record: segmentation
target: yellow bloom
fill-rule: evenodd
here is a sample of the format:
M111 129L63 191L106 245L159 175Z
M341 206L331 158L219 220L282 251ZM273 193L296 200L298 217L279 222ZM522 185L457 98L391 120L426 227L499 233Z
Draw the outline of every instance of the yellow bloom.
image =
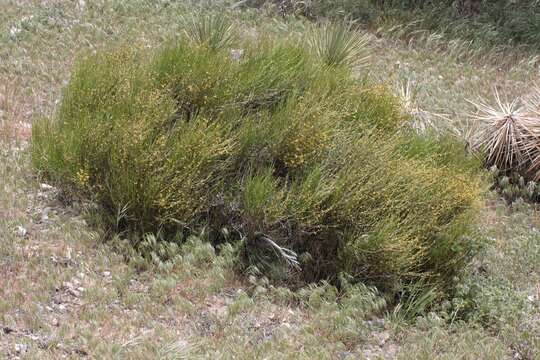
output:
M76 174L76 178L75 180L80 186L84 187L88 186L89 182L89 176L88 172L81 168L78 171Z

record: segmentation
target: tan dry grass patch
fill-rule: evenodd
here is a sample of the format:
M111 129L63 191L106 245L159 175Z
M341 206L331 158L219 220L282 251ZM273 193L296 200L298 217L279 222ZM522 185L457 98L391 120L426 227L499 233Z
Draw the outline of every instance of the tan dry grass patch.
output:
M23 94L23 87L20 80L0 78L0 141L7 143L16 140L26 142L30 139L31 133L31 126L29 119L32 112L32 106L28 97Z

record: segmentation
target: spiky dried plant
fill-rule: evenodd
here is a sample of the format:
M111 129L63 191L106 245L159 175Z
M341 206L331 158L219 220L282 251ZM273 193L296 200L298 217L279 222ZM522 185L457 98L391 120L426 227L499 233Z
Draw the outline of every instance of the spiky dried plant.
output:
M535 117L540 120L540 84L536 84L532 89L529 95L524 98L524 103L527 110L530 114L531 116Z
M418 103L418 89L415 83L410 78L405 81L399 81L397 84L397 95L401 102L402 108L405 113L410 116L410 120L407 124L419 135L430 132L434 134L451 133L460 137L460 129L451 119L449 115L426 110Z
M417 90L413 82L409 79L405 82L398 83L397 90L397 94L401 102L402 107L405 113L411 117L409 124L414 131L419 134L423 134L427 132L431 129L436 129L431 117L428 112L423 110L419 105L417 101Z
M479 130L474 140L473 149L485 151L485 161L487 166L495 166L503 171L515 171L529 173L534 169L530 167L536 162L540 163L540 149L539 145L540 131L540 122L529 115L525 107L519 105L518 98L510 102L501 100L499 93L496 89L494 93L496 104L495 106L488 105L485 101L479 102L471 102L477 109L477 113L471 117L480 122Z
M353 28L354 23L349 21L342 21L335 23L326 23L320 26L313 27L308 37L307 41L309 46L314 53L321 61L330 66L346 65L351 66L356 66L365 65L369 58L369 50L368 46L369 42L368 36L358 31Z
M524 101L525 109L527 112L527 118L529 122L533 123L536 128L540 127L540 85L535 85L529 96L525 97ZM529 147L534 148L534 156L531 160L527 170L528 177L535 181L540 181L540 136L538 133L536 138L530 141Z

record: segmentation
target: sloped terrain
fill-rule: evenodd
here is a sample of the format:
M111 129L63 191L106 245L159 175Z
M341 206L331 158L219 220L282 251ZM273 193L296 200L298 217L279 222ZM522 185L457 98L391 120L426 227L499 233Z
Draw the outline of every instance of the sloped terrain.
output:
M66 202L60 190L36 178L29 158L28 145L32 121L53 114L77 54L124 44L153 47L181 32L179 19L192 5L167 2L88 2L50 1L10 1L0 14L0 274L0 352L5 358L321 358L478 359L510 358L533 359L539 356L540 246L537 211L531 206L517 203L510 209L493 194L486 195L477 223L485 245L471 265L450 304L441 304L411 320L406 312L419 310L414 300L388 310L382 297L371 288L357 287L343 295L326 283L296 291L271 285L263 276L239 276L232 266L231 254L223 250L218 256L212 247L193 236L168 262L138 259L120 235L112 238L93 225L86 203ZM416 92L412 108L422 110L437 127L448 127L460 133L465 113L474 109L465 99L491 96L493 85L512 97L526 94L540 74L535 57L509 63L491 58L469 60L420 41L406 45L396 40L371 36L372 52L369 71L359 71L400 90L409 80ZM256 37L265 33L294 35L305 31L307 24L302 21L270 17L255 11L229 14L241 32ZM456 121L450 123L433 114L442 114Z

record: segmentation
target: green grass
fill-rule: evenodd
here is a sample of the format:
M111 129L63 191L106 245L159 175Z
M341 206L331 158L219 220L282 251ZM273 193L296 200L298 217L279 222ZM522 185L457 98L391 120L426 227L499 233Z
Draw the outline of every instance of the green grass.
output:
M423 4L407 4L407 1L396 1L387 6L384 11L386 16L393 17L397 20L405 23L415 20L419 23L415 26L435 32L439 32L448 38L461 38L484 45L493 46L510 44L515 47L526 46L538 49L540 42L540 26L540 8L536 0L522 1L517 4L507 0L498 0L494 1L480 1L477 14L472 13L460 15L451 2L443 1L423 2Z
M359 26L385 32L389 31L405 40L422 42L431 36L444 40L437 42L440 49L459 43L461 48L461 56L466 55L468 48L481 53L494 48L504 51L508 56L517 49L527 52L537 52L540 45L540 8L537 0L525 0L517 3L509 0L455 2L446 0L432 1L420 1L398 0L389 1L367 0L342 0L330 2L325 0L299 1L260 1L247 1L248 6L269 9L275 13L304 17L313 21L323 21L328 19L341 21L345 19L355 21ZM462 14L459 8L460 2L465 5Z
M191 239L187 247L179 249L155 245L151 237L144 240L147 253L169 254L168 259L138 258L123 238L104 244L98 242L104 235L86 227L79 202L67 207L55 193L42 190L32 174L28 155L14 148L24 148L24 141L11 144L14 134L24 140L26 126L13 126L53 114L64 83L70 77L74 55L110 46L110 41L156 47L173 34L182 34L178 19L185 13L184 4L159 2L88 2L82 10L74 1L9 2L0 13L0 57L7 60L0 63L0 91L6 101L0 100L0 109L8 126L0 146L0 272L0 325L17 331L0 335L0 353L7 357L16 355L16 346L28 345L28 351L17 356L24 358L94 357L99 358L197 357L278 358L357 358L368 357L445 359L464 358L506 359L538 357L538 290L537 211L530 206L506 208L502 202L491 198L482 206L480 231L486 238L485 250L478 254L454 300L411 324L392 314L380 313L379 296L361 287L345 293L325 286L299 292L270 285L264 277L254 276L244 282L230 270L230 256L216 255L211 247ZM444 113L455 121L450 124L460 131L466 113L474 109L465 99L490 98L493 84L511 98L526 94L538 77L533 53L529 59L516 50L500 69L498 52L484 47L482 57L469 58L478 49L440 40L403 43L382 32L377 39L371 35L372 54L367 69L360 71L360 76L385 82L390 88L410 79L417 90L417 104L429 113ZM238 32L256 39L262 33L294 38L304 33L307 24L296 20L267 18L256 12L229 13ZM414 145L406 156L421 156L424 147L438 146L436 142L430 145ZM7 30L22 22L28 24L13 39ZM448 128L446 120L433 116L434 125ZM29 231L26 237L17 236L16 226L23 226ZM86 289L76 297L68 292L79 287ZM415 302L402 298L403 305Z

